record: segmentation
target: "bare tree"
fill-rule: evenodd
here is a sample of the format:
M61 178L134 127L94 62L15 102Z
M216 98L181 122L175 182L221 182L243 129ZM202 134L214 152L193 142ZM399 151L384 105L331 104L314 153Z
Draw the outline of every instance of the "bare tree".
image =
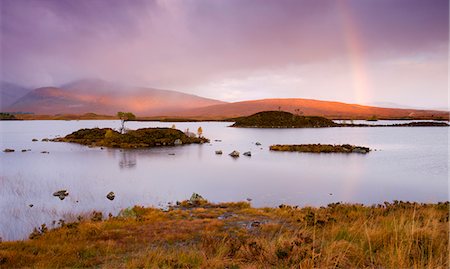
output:
M125 122L127 121L136 119L136 117L133 113L129 112L119 112L118 111L117 116L121 121L121 124L120 133L124 133L125 129Z

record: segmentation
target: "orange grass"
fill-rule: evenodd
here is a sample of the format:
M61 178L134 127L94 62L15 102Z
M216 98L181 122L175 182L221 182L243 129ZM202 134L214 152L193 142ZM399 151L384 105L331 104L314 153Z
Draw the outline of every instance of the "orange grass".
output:
M278 208L252 208L247 202L215 204L207 202L194 206L184 202L166 212L153 208L136 207L122 211L119 216L100 221L84 220L78 223L65 224L60 228L47 231L32 240L0 243L0 268L230 268L448 268L449 203L427 204L396 202L382 205L368 206L338 203L319 208L306 207L300 208L282 205Z

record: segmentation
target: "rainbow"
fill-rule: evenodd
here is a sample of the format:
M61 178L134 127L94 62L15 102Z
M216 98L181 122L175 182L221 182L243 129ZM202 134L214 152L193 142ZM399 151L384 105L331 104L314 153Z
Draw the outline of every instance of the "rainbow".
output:
M352 79L353 92L356 102L360 104L365 103L371 99L371 93L370 82L366 65L364 50L364 44L359 35L358 27L354 20L354 17L347 1L341 0L336 1L341 19L342 26L348 54L348 58L350 66Z

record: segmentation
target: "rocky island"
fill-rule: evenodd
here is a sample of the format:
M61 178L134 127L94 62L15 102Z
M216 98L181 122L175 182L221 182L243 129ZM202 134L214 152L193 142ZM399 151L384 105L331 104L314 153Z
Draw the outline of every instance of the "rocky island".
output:
M110 128L94 128L92 129L82 129L72 133L64 137L52 139L53 142L64 142L77 143L83 145L102 147L121 148L142 148L164 146L172 146L195 143L196 144L201 144L210 141L203 137L195 137L187 135L180 130L169 128L145 128L134 130L130 130L123 134Z
M243 117L237 118L235 122L231 127L237 127L260 128L309 128L330 127L334 127L338 126L338 124L329 119L323 117L315 116L305 116L295 115L291 113L283 111L264 111L252 115L247 117Z
M316 153L358 153L365 154L371 151L368 147L357 146L346 144L342 145L320 144L301 144L299 145L274 145L270 146L270 151L284 151L293 152Z

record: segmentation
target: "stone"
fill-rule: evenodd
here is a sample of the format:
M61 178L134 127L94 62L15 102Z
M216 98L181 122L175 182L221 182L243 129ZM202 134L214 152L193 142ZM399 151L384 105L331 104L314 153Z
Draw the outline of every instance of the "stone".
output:
M61 200L64 200L67 195L68 197L69 193L66 191L68 190L60 190L55 192L54 191L53 196L57 197Z
M35 138L34 139L33 137L32 142L37 142L39 140Z
M16 151L13 149L6 148L6 150L5 148L3 152L7 153Z
M26 149L22 149L21 152L27 152L27 150Z
M111 201L115 199L115 193L111 191L112 192L109 192L106 196L107 199L111 200Z
M232 157L235 158L239 157L240 153L237 151L235 150L228 155Z
M220 155L224 154L223 153L222 150L217 150L216 149L215 154Z
M50 140L48 138L44 138L40 141L44 142L48 142Z
M42 151L41 153L45 154L49 154L49 152L47 151Z
M246 156L251 157L251 153L249 150L248 152L244 152L243 155Z
M369 152L369 150L361 147L356 147L351 151L354 153L358 153L365 154Z
M255 145L260 146L261 146L261 143L260 142L256 142Z

